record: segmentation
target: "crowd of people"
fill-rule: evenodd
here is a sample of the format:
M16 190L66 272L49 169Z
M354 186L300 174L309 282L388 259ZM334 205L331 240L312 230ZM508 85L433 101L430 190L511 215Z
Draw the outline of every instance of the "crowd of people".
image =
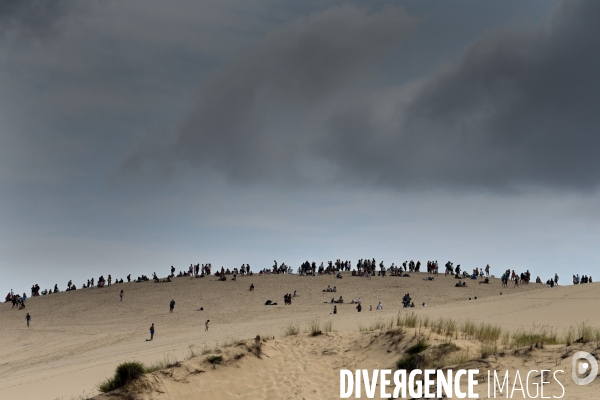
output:
M297 270L298 275L303 276L334 275L338 278L342 279L342 272L351 272L351 276L370 279L376 276L410 277L410 273L421 272L421 262L412 260L403 262L399 267L393 263L387 268L383 261L378 262L373 258L359 259L354 270L351 261L339 259L318 264L314 261L304 261ZM479 283L490 284L490 265L483 268L476 268L470 273L461 269L461 265L448 261L445 265L445 275L452 275L459 280L454 286L463 288L467 286L467 279L480 279ZM177 277L191 277L200 278L211 275L213 269L211 263L201 264L192 264L185 270L181 271L176 275L176 268L171 266L169 275L162 281L154 271L151 278L155 283L170 282ZM501 275L502 287L508 287L510 281L516 287L529 284L532 275L529 270L518 274L515 270L508 269ZM242 264L241 267L231 269L222 267L213 273L222 281L227 280L227 276L233 275L231 280L235 281L238 275L254 276L249 264ZM114 284L124 283L124 279L115 279L109 274L106 278L102 275L96 280L92 277L81 285L81 289L110 287ZM265 268L259 271L257 275L272 274L293 274L293 267L274 260L273 268ZM12 302L13 308L22 309L26 307L27 294L17 295L11 290L5 298L5 302ZM51 289L41 290L40 285L36 284L31 287L31 297L47 295L60 292L57 284ZM432 275L437 276L439 268L437 259L426 263L427 272ZM585 275L581 276L573 275L573 284L593 283L592 277ZM402 297L403 307L416 307L408 293ZM550 288L558 284L559 278L556 273L554 277L549 279L545 282ZM291 305L294 295L286 293L283 300L286 305ZM69 280L65 291L77 290L76 284ZM147 276L143 275L137 277L133 282L146 282L150 280ZM329 286L322 292L337 292L337 286ZM340 304L344 302L343 298L340 294L339 299L332 298L330 302ZM357 303L358 311L363 310L359 299ZM132 282L131 273L126 278L126 282ZM542 279L538 276L535 283L542 283ZM121 290L121 302L123 297L123 291ZM428 278L428 280L434 280L433 276ZM255 289L252 283L250 290ZM175 307L173 302L171 310ZM276 304L269 301L272 305Z

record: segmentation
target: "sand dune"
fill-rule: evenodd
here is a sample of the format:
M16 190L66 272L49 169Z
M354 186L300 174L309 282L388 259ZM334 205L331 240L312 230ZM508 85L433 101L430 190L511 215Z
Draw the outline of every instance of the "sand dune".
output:
M333 333L314 337L302 335L263 342L260 358L247 350L254 345L254 341L243 341L209 353L223 356L223 362L215 365L206 361L208 355L199 356L167 369L147 375L130 389L117 391L116 395L143 400L191 400L206 398L221 400L234 399L339 399L339 370L394 368L398 355L422 339L431 344L430 351L444 346L449 342L427 330L407 329L403 330L393 330L357 333ZM535 369L528 387L531 397L535 397L536 385L541 379L541 370L552 371L545 376L552 376L558 369L556 376L561 383L548 379L549 384L544 385L544 397L569 394L564 398L578 400L594 398L597 386L579 387L571 381L570 357L574 352L574 348L566 352L564 346L555 345L531 350L527 348L503 352L499 355L463 363L460 368L479 369L477 393L483 398L487 398L487 370L496 371L503 377L508 369L510 378L508 387L512 388L517 369L525 382L528 371ZM475 357L477 346L471 341L458 339L451 341L456 350L448 355L449 367L466 352ZM580 347L597 355L596 344ZM115 397L111 395L97 395L96 400L107 400ZM521 392L515 390L513 398L522 398ZM380 390L378 386L375 399L379 397ZM361 398L366 398L363 390Z
M113 373L116 365L127 360L137 360L150 364L168 357L181 360L192 350L198 352L207 347L213 348L228 341L252 338L257 335L274 335L278 339L266 344L267 361L246 359L223 375L221 390L229 381L223 377L233 376L246 382L238 388L228 388L229 398L235 398L235 390L244 395L255 385L252 398L278 398L273 374L286 377L301 386L310 384L317 392L298 391L305 398L328 398L332 390L339 395L338 375L328 376L311 363L321 364L322 360L303 360L306 366L301 368L294 361L332 346L327 342L338 338L340 343L331 349L336 352L351 350L359 324L367 326L377 320L390 321L401 309L401 296L408 291L417 304L427 302L427 307L414 309L418 314L493 322L511 328L528 327L535 323L566 327L588 319L592 324L599 311L593 307L600 295L595 292L596 284L548 289L543 285L530 284L526 287L502 289L498 279L487 285L471 284L466 288L454 288L454 278L440 276L433 282L422 280L427 274L413 274L410 278L376 277L370 280L347 276L340 280L330 276L308 277L281 275L242 277L235 281L219 282L210 277L200 279L178 278L171 284L135 283L114 285L110 288L88 289L29 299L25 310L19 311L6 304L0 306L0 330L3 345L0 350L0 396L43 399L68 398L75 396L96 394L95 385ZM283 328L292 323L303 327L314 318L333 322L334 335L311 340L296 337L297 343L279 340ZM364 309L360 315L351 304L338 305L339 315L331 315L332 305L326 304L334 294L321 292L328 285L337 286L336 298L342 295L347 302L361 297ZM394 361L398 354L361 352L357 350L356 359L364 361L367 369ZM283 306L283 294L299 292L291 306ZM153 322L156 326L155 341L147 342L149 325ZM384 304L383 312L368 311L370 304L374 309L379 300ZM25 323L25 311L32 314L32 326L27 330ZM333 357L328 367L333 370L343 359ZM167 311L170 299L177 302L173 315ZM195 393L189 384L184 388L168 390ZM211 319L210 332L204 332L205 319ZM279 302L278 306L264 306L267 299ZM120 289L125 289L124 302L118 302ZM249 283L255 283L256 291L248 292ZM276 360L277 349L281 349L281 360ZM202 381L208 374L197 374ZM218 385L211 389L217 395Z

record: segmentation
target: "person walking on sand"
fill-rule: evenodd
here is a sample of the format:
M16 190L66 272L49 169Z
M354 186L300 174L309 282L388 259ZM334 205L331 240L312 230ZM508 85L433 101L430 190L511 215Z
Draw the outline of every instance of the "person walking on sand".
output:
M149 340L152 341L153 339L153 337L155 332L154 323L152 323L150 328L149 331L150 329L150 334L151 336Z
M170 313L173 313L175 305L175 302L173 298L170 303Z
M120 301L122 302L124 294L124 292L122 289L120 292Z
M27 327L31 326L30 325L31 317L29 313L27 313L26 318Z
M209 329L209 324L210 320L207 320L205 323L205 331L208 331Z

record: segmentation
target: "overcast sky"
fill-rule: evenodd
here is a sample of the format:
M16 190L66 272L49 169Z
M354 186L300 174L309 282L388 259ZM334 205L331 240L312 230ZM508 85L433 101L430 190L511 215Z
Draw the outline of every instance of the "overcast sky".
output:
M35 282L46 288L73 279L78 287L91 276L166 275L172 264L180 271L193 262L233 268L249 262L254 270L272 266L273 258L296 267L303 261L369 258L397 264L409 259L452 261L468 269L490 265L497 275L505 269L530 270L545 280L557 271L565 284L574 273L595 275L600 257L600 111L600 1L364 1L181 0L75 1L4 0L0 6L0 290L27 290Z

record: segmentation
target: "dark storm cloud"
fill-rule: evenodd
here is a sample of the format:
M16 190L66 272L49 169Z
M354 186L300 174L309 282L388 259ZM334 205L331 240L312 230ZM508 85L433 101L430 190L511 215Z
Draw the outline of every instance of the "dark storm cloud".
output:
M14 33L19 37L28 39L31 38L43 39L56 32L59 27L60 22L75 9L79 9L83 6L74 0L2 0L0 3L0 39L9 33Z
M327 101L338 102L340 96L349 95L357 84L371 79L378 63L397 47L416 24L402 9L386 7L380 12L372 13L353 7L339 7L300 20L271 32L256 44L232 59L202 87L197 107L192 117L185 123L177 142L176 149L179 156L193 163L206 163L225 171L228 176L236 180L252 180L259 176L286 176L293 172L297 155L304 157L308 146L314 139L311 132L304 131L312 124L308 119L318 118L319 109L328 109Z
M596 49L600 47L600 2L591 1L564 1L535 28L518 31L507 29L490 31L471 44L452 65L448 65L418 82L398 88L386 87L376 79L378 66L416 24L400 9L390 8L374 13L350 7L332 9L275 31L231 61L203 85L197 107L177 136L177 157L193 164L207 164L237 181L310 178L327 176L333 179L396 187L443 185L501 189L530 186L597 188L600 177L600 160L594 152L600 145L600 113L596 110L600 100L600 54Z
M600 79L597 72L600 67L600 53L593 49L600 47L600 27L596 19L600 12L600 1L564 1L550 17L534 29L526 32L499 30L488 33L467 48L454 65L447 67L404 93L400 93L396 115L400 127L391 134L387 126L368 124L369 118L375 112L371 107L361 113L354 111L336 116L332 123L330 149L339 149L336 160L347 168L391 185L445 183L493 188L512 187L525 185L591 188L597 187L599 181L600 161L594 154L600 143L600 114L596 111L600 100ZM359 168L351 160L362 155L370 161Z

